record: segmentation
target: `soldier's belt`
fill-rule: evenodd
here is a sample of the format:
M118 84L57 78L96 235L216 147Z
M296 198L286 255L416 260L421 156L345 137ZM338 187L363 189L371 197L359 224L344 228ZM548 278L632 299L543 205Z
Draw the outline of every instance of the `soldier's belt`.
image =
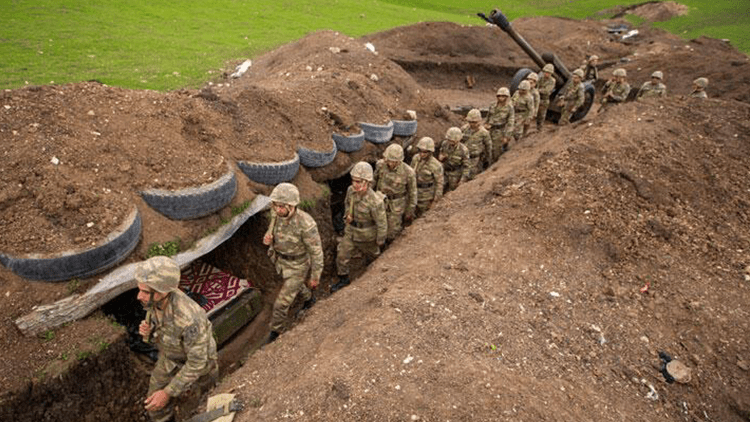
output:
M477 154L470 154L470 158L477 158L481 156L482 154L483 153L479 153Z
M360 228L364 228L371 227L375 225L372 221L360 221L354 220L350 223L353 227Z
M494 124L490 126L492 127L490 128L495 129L499 129L505 127L505 124Z
M307 253L305 253L294 255L290 255L284 254L277 252L277 257L289 261L295 261L307 256Z
M389 200L393 200L400 199L405 197L407 193L405 192L404 192L400 194L392 194L386 195Z
M417 187L420 188L429 188L433 186L434 186L434 182L431 182L427 183L417 183Z

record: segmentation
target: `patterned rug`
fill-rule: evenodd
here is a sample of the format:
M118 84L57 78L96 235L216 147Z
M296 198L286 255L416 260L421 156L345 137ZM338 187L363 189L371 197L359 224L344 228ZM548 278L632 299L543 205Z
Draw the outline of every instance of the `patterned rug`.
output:
M203 262L196 261L181 272L180 288L200 304L209 316L214 312L220 309L228 303L236 296L248 289L252 288L252 284L245 279L241 279Z

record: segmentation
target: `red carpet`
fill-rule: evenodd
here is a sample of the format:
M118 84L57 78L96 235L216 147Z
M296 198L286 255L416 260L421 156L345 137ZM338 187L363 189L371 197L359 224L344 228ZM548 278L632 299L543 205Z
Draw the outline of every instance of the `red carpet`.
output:
M239 278L203 262L195 261L189 267L183 270L181 274L180 287L184 290L188 290L199 294L206 298L208 302L201 307L210 315L214 310L218 310L227 303L234 297L245 290L253 287L247 280Z

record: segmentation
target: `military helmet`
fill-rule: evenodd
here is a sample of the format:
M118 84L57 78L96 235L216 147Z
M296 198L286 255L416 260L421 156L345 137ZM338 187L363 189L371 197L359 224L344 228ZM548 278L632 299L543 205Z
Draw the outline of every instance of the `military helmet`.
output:
M273 202L276 202L288 205L295 206L299 203L299 192L296 186L290 183L281 183L276 186L271 193L270 198Z
M572 74L575 76L579 76L577 77L582 78L584 77L584 73L582 69L578 68L579 69L575 69Z
M626 77L627 75L627 73L625 69L621 68L618 68L614 70L613 75L615 76L622 77Z
M434 152L435 150L434 140L430 137L422 137L419 141L417 145L417 148L421 151L425 151Z
M542 70L543 72L554 73L555 69L554 65L552 63L549 63L545 64Z
M530 72L526 78L528 80L538 81L538 76L536 73L532 72L531 73Z
M531 87L529 82L526 80L524 80L519 83L518 88L520 90L524 90L528 91Z
M372 167L368 162L360 161L354 165L350 173L350 177L355 178L363 179L372 183L373 179L373 171Z
M482 120L481 112L480 110L475 108L476 109L471 109L468 113L466 117L466 120L470 122L481 122Z
M708 84L708 79L704 77L701 77L697 79L692 82L702 88L706 88Z
M456 127L450 127L446 133L446 139L453 141L459 141L463 138L463 133L460 128Z
M156 256L138 264L135 270L135 278L138 283L143 283L155 291L162 293L167 293L178 289L180 277L180 268L176 261L169 257L163 256Z
M496 95L499 96L510 96L510 93L507 87L502 87L500 88L499 88Z
M400 145L396 144L390 144L386 149L384 153L384 158L389 161L403 161L404 157L404 153L403 149Z
M663 79L663 73L660 71L656 71L652 73L651 77L654 78Z

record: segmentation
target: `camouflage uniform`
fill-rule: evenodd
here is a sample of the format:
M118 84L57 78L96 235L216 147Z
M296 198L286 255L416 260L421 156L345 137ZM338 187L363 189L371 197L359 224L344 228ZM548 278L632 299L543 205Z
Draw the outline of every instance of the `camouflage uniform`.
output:
M440 153L444 169L444 175L446 186L444 189L445 192L455 190L459 184L465 182L470 179L470 169L469 152L467 147L463 143L459 142L453 146L450 141L446 140L441 144Z
M510 101L506 101L505 105L499 106L496 102L489 106L487 123L490 127L490 132L493 148L493 158L496 160L507 147L504 139L511 137L513 133L515 115L513 107Z
M517 90L511 99L514 110L515 118L513 136L517 140L526 135L527 132L532 119L534 108L534 101L532 95L527 91L525 95L521 95L520 90Z
M270 326L272 331L279 332L283 331L289 308L294 301L297 295L301 293L303 300L307 301L312 298L312 294L306 283L308 271L312 280L319 280L323 269L324 257L321 241L316 222L308 213L296 208L292 215L286 218L278 216L273 217L272 224L269 230L273 237L273 243L271 247L272 256L277 272L283 276L284 283L274 303Z
M432 204L442 197L444 185L443 166L434 156L430 155L427 160L422 160L420 153L413 157L411 164L416 174L418 194L417 210L418 214L422 214L433 205Z
M539 108L541 100L541 97L538 88L534 87L530 90L530 95L532 96L533 102L533 109L531 114L530 121L534 120L538 113Z
M556 85L556 81L553 75L548 76L547 78L544 72L540 72L537 87L540 97L539 105L536 116L536 121L537 127L539 130L542 126L546 116L547 110L550 104L550 97Z
M706 93L705 90L695 90L690 93L690 97L693 98L705 99L708 98Z
M375 192L369 187L362 197L357 194L351 185L347 191L345 199L346 215L352 214L352 221L345 228L344 236L337 248L337 270L339 276L349 276L349 265L352 254L355 250L359 250L371 257L377 257L380 253L379 245L385 243L387 232L387 220L384 202L381 194Z
M583 80L588 81L593 81L598 80L598 70L597 66L590 63L587 63L585 67Z
M608 104L616 103L620 103L624 102L627 98L629 94L631 89L629 84L625 82L608 81L604 87L605 94L602 100L602 107L604 107ZM609 95L609 98L606 96Z
M489 132L482 126L475 130L471 128L468 123L461 128L464 135L462 141L467 147L469 154L469 179L472 179L483 170L482 164L488 164L492 162L492 150L493 152L492 141Z
M187 402L196 406L201 394L211 388L218 380L219 375L216 346L211 323L208 319L204 310L194 301L178 289L171 292L167 298L163 311L151 313L150 323L154 326L151 337L159 350L158 359L152 372L149 384L148 396L163 388L171 398L165 407L157 411L148 411L151 421L160 422L167 421L173 416L176 406Z
M572 113L584 104L585 99L584 84L581 82L575 83L572 77L561 90L558 96L558 102L563 102L559 123L561 125L569 124Z
M381 159L376 162L376 169L374 173L374 182L375 190L385 195L385 204L388 228L386 237L390 241L394 239L402 229L404 215L413 215L417 204L417 182L414 170L404 162L400 162L395 169L391 170L385 159Z
M659 83L655 84L649 80L643 84L638 93L638 98L657 98L666 96L666 87L663 83Z

